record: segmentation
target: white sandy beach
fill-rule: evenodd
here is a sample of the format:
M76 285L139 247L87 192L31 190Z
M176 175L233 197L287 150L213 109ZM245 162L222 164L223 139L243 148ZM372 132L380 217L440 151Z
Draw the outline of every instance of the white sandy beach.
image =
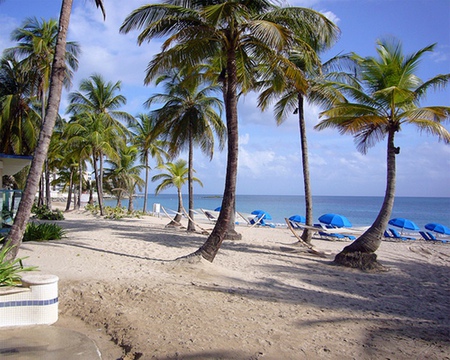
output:
M25 265L38 265L41 272L59 276L59 319L55 326L67 327L88 335L98 344L104 359L381 359L450 359L450 244L430 243L423 241L383 242L377 253L381 263L391 270L383 273L367 273L331 265L332 259L348 242L313 240L315 247L329 254L326 260L308 253L294 244L296 240L288 229L237 227L244 239L237 241L225 241L214 262L182 263L172 260L194 252L206 240L206 235L186 233L183 229L165 229L168 219L148 216L141 219L105 220L80 212L65 213L66 220L57 223L68 230L67 239L42 243L23 243L18 257L27 257ZM212 229L211 223L202 226Z

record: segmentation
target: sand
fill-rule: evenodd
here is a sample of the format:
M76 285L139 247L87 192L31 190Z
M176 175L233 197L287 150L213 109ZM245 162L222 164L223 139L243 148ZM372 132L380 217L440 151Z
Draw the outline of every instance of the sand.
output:
M199 233L189 233L181 229L166 229L168 219L149 216L138 219L105 220L81 211L65 213L66 220L57 222L69 231L65 239L43 243L29 242L22 245L18 257L28 256L25 265L37 265L42 273L56 274L59 278L59 321L54 325L72 329L86 334L96 342L105 359L450 359L450 270L450 244L430 243L423 241L383 242L377 252L380 262L390 270L382 273L368 273L331 265L332 258L348 243L343 241L312 240L316 248L327 253L327 258L320 258L295 245L296 240L288 229L236 227L244 239L237 241L225 241L214 262L201 261L181 262L173 259L192 253L204 243L206 236ZM203 227L211 229L213 225L204 223Z

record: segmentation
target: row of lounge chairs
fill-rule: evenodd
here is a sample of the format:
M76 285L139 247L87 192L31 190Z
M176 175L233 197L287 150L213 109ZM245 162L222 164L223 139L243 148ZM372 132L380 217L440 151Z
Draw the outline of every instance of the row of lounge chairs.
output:
M393 228L390 228L384 232L384 237L388 239L403 240L403 241L412 240L417 240L416 238L399 234L397 230ZM421 235L422 239L426 241L437 242L447 243L448 241L444 239L440 239L435 236L432 232L419 231L420 236Z

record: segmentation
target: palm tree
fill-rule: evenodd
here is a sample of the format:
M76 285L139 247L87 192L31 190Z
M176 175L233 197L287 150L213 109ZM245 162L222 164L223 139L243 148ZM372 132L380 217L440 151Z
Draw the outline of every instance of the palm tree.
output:
M415 74L420 61L425 53L433 50L435 45L428 46L410 55L403 55L400 40L377 41L378 58L370 57L363 58L353 53L352 58L359 73L362 87L342 84L342 90L349 95L350 101L344 101L321 113L325 118L315 127L320 130L332 127L337 128L341 134L350 134L354 136L357 148L363 154L372 146L387 137L387 182L383 204L377 217L369 229L354 242L342 250L334 259L337 264L365 269L379 268L375 252L379 247L394 205L396 169L396 157L401 151L395 144L395 135L407 124L416 125L420 130L436 136L446 143L450 143L450 132L440 123L449 119L450 107L442 106L433 106L419 107L420 102L426 95L428 90L443 88L450 82L450 74L438 75L424 82Z
M155 128L156 120L152 114L146 114L140 113L128 123L129 131L130 129L133 144L140 150L140 155L141 161L144 165L145 169L145 176L144 195L143 212L145 213L147 210L148 184L149 180L149 172L150 168L149 163L149 157L155 158L158 166L163 164L163 158L167 159L168 155L165 150L166 144L164 141L158 138L158 133Z
M5 50L4 54L9 54L21 58L25 68L31 73L33 92L41 104L41 119L45 118L46 101L49 84L51 69L55 51L56 40L58 32L58 23L53 19L40 21L34 17L25 20L21 28L16 29L12 32L11 39L17 42L16 46ZM67 42L66 47L66 75L64 80L67 90L71 84L71 79L73 75L73 70L78 69L78 62L77 57L80 52L79 44L72 42ZM50 184L50 173L48 165L48 160L45 163L45 184L46 204L48 208L51 208Z
M68 94L70 103L66 111L75 115L79 115L87 120L85 130L89 129L85 136L92 140L93 162L95 173L100 214L103 215L103 167L105 151L111 156L114 156L114 148L119 149L121 144L129 132L119 120L131 121L132 116L125 112L117 110L120 106L126 103L126 98L122 95L117 95L116 92L121 90L121 81L114 83L105 81L102 76L98 74L94 74L88 79L83 80L80 85L80 91Z
M55 52L50 80L49 94L46 114L43 120L38 142L35 151L24 192L15 219L14 223L4 243L7 246L13 246L8 254L8 259L14 259L17 255L31 210L41 175L43 166L46 158L52 132L58 114L66 66L65 62L66 48L66 40L73 0L62 0L61 10L58 29L58 34L55 47ZM103 4L102 0L95 0L96 5L104 12Z
M266 109L274 98L279 98L274 108L275 119L278 125L282 124L291 113L298 114L299 129L300 137L300 151L302 159L302 167L305 203L305 211L306 219L305 224L309 226L313 226L313 207L312 194L310 180L306 126L304 112L304 102L306 98L312 103L325 104L329 105L342 98L335 88L323 84L328 84L327 79L331 80L331 76L336 77L335 73L331 72L324 77L323 70L327 68L328 64L322 65L317 53L330 45L329 43L317 44L307 44L308 39L304 40L302 49L296 49L290 53L290 59L305 75L305 80L298 83L291 81L285 77L283 69L278 69L272 73L272 77L269 81L265 81L260 85L267 88L259 95L259 105L263 110ZM308 228L304 228L301 238L307 243L311 243L313 232Z
M143 29L138 38L139 45L155 37L168 36L162 47L161 53L157 54L149 64L146 79L146 84L168 69L185 65L194 66L215 59L221 59L223 66L219 77L224 81L226 119L228 144L226 179L221 212L214 228L207 240L196 253L209 261L213 261L227 232L229 223L234 213L238 155L238 139L237 90L239 85L244 93L252 87L255 74L254 68L259 64L268 64L258 76L263 77L281 65L290 63L284 55L295 43L296 33L303 29L308 32L309 36L319 38L333 34L336 29L334 24L321 14L310 9L295 7L281 8L265 0L239 1L181 1L174 0L159 4L145 5L134 11L125 19L120 31L126 33L134 29ZM301 78L302 74L293 65L287 74L292 78Z
M33 104L30 74L18 60L15 56L8 55L1 58L0 65L0 152L4 153L20 155L28 155L32 154L36 146L41 119L39 113L35 111Z
M200 77L192 71L176 69L178 70L171 70L157 79L157 84L164 81L166 92L152 95L145 104L149 106L154 103L164 103L163 107L153 112L158 120L156 126L164 140L168 142L170 155L175 156L187 147L188 153L188 171L189 218L187 231L195 231L194 219L193 186L193 149L195 144L199 145L203 153L208 155L212 159L214 151L214 132L219 140L219 147L223 149L225 136L225 127L216 109L221 110L221 102L215 97L209 96L210 93L218 90L218 86L205 86L199 88Z
M168 188L173 187L177 187L178 203L178 208L177 213L175 217L167 226L180 226L180 222L184 209L182 199L182 194L181 190L183 185L186 183L189 170L186 165L187 165L186 160L180 159L174 162L170 162L160 167L162 169L164 169L168 172L158 174L153 176L152 179L153 182L157 181L162 180L160 184L156 187L155 192L156 195L162 191ZM191 180L198 182L202 186L203 186L201 182L198 178L195 177Z
M121 199L124 194L128 194L129 200L128 211L133 212L133 198L136 186L141 189L144 184L144 180L140 177L140 173L143 169L143 165L135 165L138 154L138 150L136 146L125 146L119 150L119 157L117 161L107 160L107 161L112 167L106 170L106 178L111 184L111 191L117 193L117 206L121 206Z

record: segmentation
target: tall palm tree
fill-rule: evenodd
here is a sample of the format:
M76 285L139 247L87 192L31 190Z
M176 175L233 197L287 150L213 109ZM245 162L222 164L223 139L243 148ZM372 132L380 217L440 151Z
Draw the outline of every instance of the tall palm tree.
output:
M222 107L221 101L209 94L218 90L217 86L199 86L200 77L192 71L176 69L178 70L171 70L157 79L157 84L164 82L166 93L159 93L152 95L145 104L149 106L154 103L161 103L165 105L153 112L158 120L156 126L164 140L168 143L170 155L174 157L187 147L188 153L188 176L189 218L187 231L195 231L194 217L193 186L193 147L198 144L203 153L208 155L212 159L214 151L214 133L219 138L219 147L223 149L226 129L217 110L221 111Z
M121 28L121 32L128 32L134 29L143 29L138 38L139 45L159 36L168 36L162 47L161 53L157 54L149 64L145 82L149 82L163 72L173 67L180 67L185 64L192 66L214 59L222 59L223 66L220 78L224 81L226 119L228 144L226 179L221 212L214 228L207 240L196 253L209 261L213 261L224 239L234 212L237 172L238 152L238 139L237 90L239 85L244 93L252 87L255 74L253 69L259 64L268 64L258 76L263 77L282 64L290 64L284 55L295 44L296 38L295 33L302 28L312 37L332 36L336 29L335 25L321 14L310 9L295 7L281 8L266 0L238 1L183 1L173 0L160 4L144 5L127 16ZM301 78L302 74L293 65L289 70L288 75L293 78Z
M128 130L119 120L130 121L132 118L131 114L118 110L122 105L126 103L126 98L122 95L116 94L121 88L121 81L114 83L105 81L102 76L98 74L94 74L88 79L84 79L80 85L80 91L74 92L69 94L69 99L70 103L66 112L84 117L91 131L87 136L92 139L95 174L96 179L98 200L100 209L100 214L103 215L103 176L104 150L109 152L110 155L114 153L113 148L119 149L121 144L125 139L128 134Z
M11 250L8 254L8 258L12 259L16 257L20 246L27 222L29 218L35 195L38 188L43 166L46 158L51 136L58 114L66 66L65 62L66 48L66 41L69 24L72 5L73 0L62 0L57 39L56 38L55 52L50 80L49 94L46 114L43 120L38 142L31 165L23 195L15 219L14 223L4 243L8 246L12 246ZM102 0L95 0L95 4L104 12L103 4Z
M309 39L305 39L302 43L302 48L295 49L290 54L290 59L305 75L304 81L296 83L291 80L286 78L284 69L280 68L273 72L270 79L262 82L261 86L266 89L259 95L259 106L264 110L271 104L272 100L279 98L274 107L275 118L278 125L282 124L291 113L297 114L298 118L300 138L300 150L302 162L303 183L305 202L305 211L306 219L305 224L309 226L313 226L313 207L312 194L310 180L306 126L304 111L304 102L307 98L311 103L327 104L331 104L336 101L336 97L342 99L336 89L330 86L322 86L325 80L323 71L328 65L322 66L318 52L327 48L330 44L326 43L318 44L308 44ZM310 243L312 238L312 231L306 227L303 231L301 237L305 242Z
M165 149L166 147L166 142L159 138L155 127L156 123L155 117L151 114L140 113L136 117L127 123L130 131L133 144L139 148L141 161L145 168L145 176L144 195L143 212L145 213L147 210L149 175L150 166L149 165L149 157L155 158L158 166L163 164L163 159L167 159L168 155Z
M187 164L185 160L179 159L178 161L166 163L158 168L167 170L165 173L161 173L153 176L152 179L153 182L157 181L162 180L160 184L156 187L155 192L157 194L166 189L172 187L177 187L178 204L178 208L177 213L175 217L167 226L179 226L182 215L184 208L182 198L182 193L181 189L188 179L188 175L189 169L187 168ZM202 187L203 185L198 178L195 177L191 180L198 182Z
M450 74L438 75L424 82L415 73L424 54L434 49L435 43L409 55L404 55L400 41L392 39L377 41L378 57L363 57L353 54L352 58L359 73L362 87L343 84L342 89L351 100L342 102L323 112L324 119L315 127L320 130L332 127L337 128L341 134L350 134L354 136L357 148L361 153L366 153L370 147L387 137L387 182L383 204L375 221L365 233L350 245L344 248L335 258L335 262L342 265L367 269L379 267L375 252L379 247L393 208L395 195L396 157L401 151L395 144L395 135L407 124L416 125L420 130L436 136L446 143L450 143L450 133L441 123L450 119L450 107L442 106L432 106L420 107L420 102L430 89L444 88L450 82Z
M31 74L33 91L37 98L41 104L41 119L45 118L46 101L50 78L52 64L55 52L55 48L58 31L58 25L55 19L39 21L36 17L26 19L21 27L14 30L11 35L12 40L17 42L16 46L5 50L5 54L9 54L17 56L23 61L21 61ZM67 89L70 87L73 73L78 67L77 57L81 51L78 44L74 42L67 42L65 58L66 60L66 68L64 82ZM50 173L47 159L45 165L45 184L46 204L48 208L51 208L50 184Z

